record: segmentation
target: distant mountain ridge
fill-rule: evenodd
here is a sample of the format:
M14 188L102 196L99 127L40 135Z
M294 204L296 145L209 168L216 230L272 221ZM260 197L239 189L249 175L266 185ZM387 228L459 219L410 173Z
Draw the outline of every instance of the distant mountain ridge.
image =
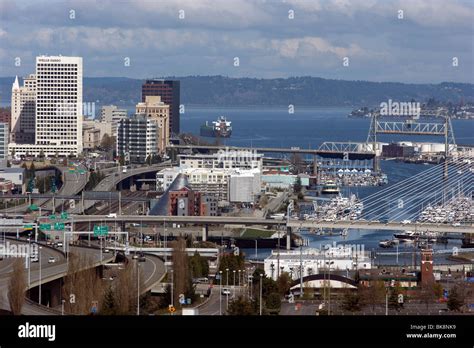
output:
M422 103L431 97L441 101L457 104L462 100L466 102L474 102L474 84L445 82L437 84L411 84L388 82L351 81L326 79L315 77L298 77L269 79L247 78L233 78L221 76L188 76L184 77L164 77L181 80L181 103L186 105L219 106L284 106L291 104L301 106L345 106L350 107L375 106L389 99L400 101L409 101L413 99ZM120 77L85 77L83 98L84 102L96 102L100 104L132 105L141 100L141 85L144 80ZM0 100L3 104L11 100L11 87L15 77L0 77Z

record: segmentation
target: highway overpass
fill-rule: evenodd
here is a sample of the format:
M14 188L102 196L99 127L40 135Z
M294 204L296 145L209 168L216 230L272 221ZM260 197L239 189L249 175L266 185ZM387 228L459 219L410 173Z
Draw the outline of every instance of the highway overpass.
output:
M117 218L109 218L105 215L97 215L91 216L77 215L73 217L75 223L84 222L110 223L119 222L124 223L131 222L146 223L163 224L163 222L188 224L209 225L254 225L277 226L287 226L286 220L224 216L157 216L125 215L117 216ZM393 222L385 223L381 222L359 221L337 221L333 222L300 220L292 219L289 222L288 227L295 228L335 228L342 229L346 228L353 229L378 230L391 230L400 231L409 230L439 232L456 233L465 233L474 234L474 228L473 224L457 226L445 224L421 223L416 223L405 225L399 222Z
M156 172L170 166L172 162L167 161L162 163L155 165L130 169L127 170L127 173L117 172L113 172L109 175L104 178L99 184L94 187L93 191L99 191L106 192L115 191L116 187L120 182L133 176L152 172ZM94 206L98 201L89 200L84 202L84 207L80 201L74 209L69 209L70 214L79 214Z
M59 195L76 195L83 190L87 183L88 179L88 171L82 164L77 166L74 172L70 172L69 167L59 166L51 166L58 169L61 173L63 180L63 184L56 194ZM44 198L35 199L31 201L44 209L53 210L53 206L52 199ZM29 206L29 202L15 207L4 209L1 212L14 213L25 213ZM64 203L62 201L55 200L55 209L59 207ZM22 198L29 199L28 195L25 194L17 198ZM79 172L84 172L84 174L80 174Z

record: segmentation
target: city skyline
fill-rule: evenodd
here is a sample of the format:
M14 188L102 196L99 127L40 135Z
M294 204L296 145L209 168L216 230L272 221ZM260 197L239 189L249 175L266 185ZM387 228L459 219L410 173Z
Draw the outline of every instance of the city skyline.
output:
M119 7L110 1L54 1L52 6L46 6L41 2L22 1L18 3L2 0L0 4L1 14L0 37L2 41L0 52L0 76L26 76L33 69L35 56L42 55L84 56L84 77L108 76L146 78L158 76L219 75L234 77L283 78L293 76L314 76L332 79L405 82L410 83L438 83L443 81L472 83L473 66L471 35L474 8L469 1L453 1L447 6L441 1L370 1L366 2L324 1L284 1L267 2L241 0L238 5L219 1L169 1L165 3L121 1Z

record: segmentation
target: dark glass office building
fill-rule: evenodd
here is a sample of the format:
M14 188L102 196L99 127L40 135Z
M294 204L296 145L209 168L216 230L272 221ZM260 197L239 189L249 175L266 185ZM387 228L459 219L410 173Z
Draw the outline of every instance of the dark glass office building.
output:
M152 79L146 81L142 86L142 102L146 102L145 101L146 96L160 96L162 101L166 104L170 105L169 120L169 130L170 134L179 134L180 130L180 116L179 112L180 100L180 81L172 80L168 80Z

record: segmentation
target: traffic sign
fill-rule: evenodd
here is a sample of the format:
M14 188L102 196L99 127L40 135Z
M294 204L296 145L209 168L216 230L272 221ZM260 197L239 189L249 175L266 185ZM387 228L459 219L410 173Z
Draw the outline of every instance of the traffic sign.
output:
M68 219L68 213L66 212L62 212L61 215L61 219Z
M174 313L176 310L176 309L173 305L169 305L168 310L170 313Z
M29 207L29 208L31 211L35 211L39 209L39 207L35 204L31 204Z
M101 226L95 225L93 230L94 232L94 236L104 236L108 235L108 226Z
M51 224L40 224L40 229L45 231L46 230L51 230Z
M57 230L64 230L65 226L66 225L62 222L56 222L54 225L54 229Z
M56 215L53 214L49 216L49 219L52 220L56 220Z
M28 230L30 230L34 228L34 225L32 224L26 224L22 227L26 230L30 229Z

